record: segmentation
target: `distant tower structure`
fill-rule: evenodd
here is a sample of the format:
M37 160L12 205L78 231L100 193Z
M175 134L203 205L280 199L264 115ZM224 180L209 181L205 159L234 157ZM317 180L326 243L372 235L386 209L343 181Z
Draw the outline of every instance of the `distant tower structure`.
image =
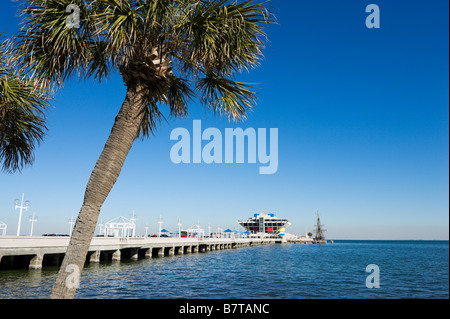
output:
M317 211L317 223L314 230L316 234L314 238L314 242L319 244L326 243L326 238L325 240L324 232L327 230L322 227L325 226L321 224L320 219L319 213Z

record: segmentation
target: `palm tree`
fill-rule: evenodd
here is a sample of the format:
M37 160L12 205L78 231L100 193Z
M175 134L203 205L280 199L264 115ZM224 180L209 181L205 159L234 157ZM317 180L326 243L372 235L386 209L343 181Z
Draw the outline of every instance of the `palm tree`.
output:
M31 165L34 161L34 151L37 145L42 141L47 129L45 125L45 111L48 107L49 97L48 93L36 86L32 80L26 78L15 72L8 56L8 48L6 42L0 42L0 162L2 162L2 170L9 173L21 171L24 166Z
M220 0L26 0L23 12L23 28L14 39L14 55L23 69L31 71L34 77L45 87L60 87L66 79L77 75L84 79L92 78L100 81L117 72L121 75L127 90L125 98L103 150L93 170L86 188L84 200L64 259L50 298L73 298L77 285L65 285L73 274L66 269L82 269L95 228L101 207L115 183L134 140L153 134L157 124L164 118L162 106L166 108L171 117L183 117L188 115L188 103L197 98L207 109L234 121L242 120L255 105L256 97L250 84L236 81L235 76L258 65L266 38L263 27L274 19L263 4L247 1L240 3Z

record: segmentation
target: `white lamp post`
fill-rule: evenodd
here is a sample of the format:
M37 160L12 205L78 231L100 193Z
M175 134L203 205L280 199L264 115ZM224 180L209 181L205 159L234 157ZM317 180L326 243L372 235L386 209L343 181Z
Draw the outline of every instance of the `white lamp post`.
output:
M0 231L2 231L2 234L1 232L0 236L4 236L6 235L7 225L1 221L0 222Z
M99 230L99 235L101 235L99 236L104 235L104 226L103 221L101 218L99 225L98 224Z
M20 209L19 216L18 227L17 232L17 236L20 236L20 230L22 213L23 209L27 210L30 205L30 203L27 199L27 201L25 201L25 207L24 204L24 194L22 194L22 201L19 207L19 201L17 198L15 201L15 209Z
M201 231L200 232L201 228L199 221L198 221L195 227L196 227L197 230L198 228L198 238L203 238L204 235L203 230Z
M130 221L132 225L133 229L132 227L132 237L135 237L135 230L136 228L135 223L136 219L137 219L135 214L133 210L131 217L130 215Z
M163 220L161 214L158 220L159 228L158 237L162 236L161 235L162 226Z
M182 224L180 219L179 218L178 224L179 234L179 238L181 238L181 228Z
M33 211L33 215L29 217L29 220L31 223L30 237L32 236L33 232L34 223L38 221L38 217L34 215L36 214Z
M146 223L145 228L145 237L148 237L148 229L149 227Z
M73 224L74 226L75 222L73 219L73 215L69 221L68 221L70 228L70 230L69 235L72 236Z

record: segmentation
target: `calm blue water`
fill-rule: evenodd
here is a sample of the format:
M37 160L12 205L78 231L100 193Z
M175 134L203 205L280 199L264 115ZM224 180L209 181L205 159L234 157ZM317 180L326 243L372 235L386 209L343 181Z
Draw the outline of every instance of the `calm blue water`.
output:
M449 241L335 241L335 244L319 245L301 245L297 244L260 246L168 257L145 259L134 261L108 262L86 266L75 298L154 299L162 298L215 299L252 299L343 298L449 298ZM40 271L16 270L0 272L0 298L48 298L57 273L57 268L45 268ZM368 264L376 264L379 268L380 288L367 289L365 281L368 274L365 270Z

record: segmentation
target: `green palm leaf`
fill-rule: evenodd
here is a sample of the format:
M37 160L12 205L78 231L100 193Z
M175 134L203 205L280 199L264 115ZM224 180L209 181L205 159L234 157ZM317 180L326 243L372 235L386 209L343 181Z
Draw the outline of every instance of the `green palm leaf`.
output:
M35 83L14 73L8 62L7 46L4 42L0 46L0 159L3 171L13 173L11 172L20 171L24 166L31 165L34 161L34 150L43 139L46 131L45 120L45 111L48 107L49 95L44 91L36 87Z

